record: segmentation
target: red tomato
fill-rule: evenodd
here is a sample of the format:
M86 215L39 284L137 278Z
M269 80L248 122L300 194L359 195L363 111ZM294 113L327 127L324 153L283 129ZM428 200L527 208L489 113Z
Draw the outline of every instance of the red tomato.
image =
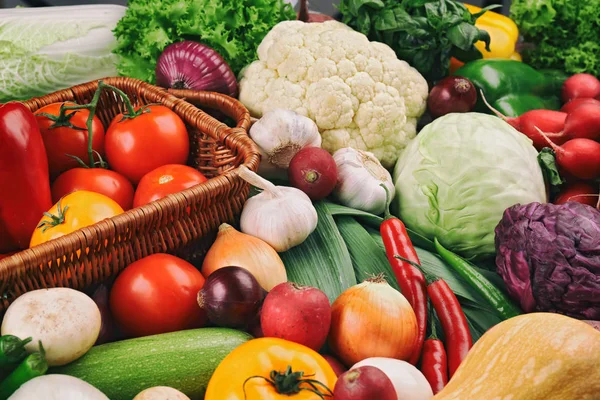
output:
M134 188L130 181L122 175L116 172L102 168L75 168L61 174L52 185L52 198L55 203L64 196L78 190L85 190L102 194L110 198L116 202L125 210L131 209L134 195Z
M114 283L110 296L110 306L113 317L123 330L129 335L137 337L202 327L206 322L206 316L197 303L197 294L206 281L199 271L192 265L184 260L168 254L154 254L133 263L123 270Z
M196 185L207 181L207 179L202 173L191 167L178 164L170 164L158 168L145 175L140 181L136 190L133 202L133 207L138 207L162 198L170 194L179 192Z
M111 168L125 176L135 184L147 173L161 166L169 164L185 164L189 154L189 139L186 127L181 118L167 107L156 105L145 107L148 111L136 117L123 120L122 114L117 115L108 128L106 135L106 157Z
M77 167L80 164L74 159L67 155L73 155L78 157L88 165L90 162L88 154L88 134L86 124L90 111L85 109L73 111L68 111L67 115L72 115L65 123L73 126L63 126L51 127L56 122L41 113L57 116L60 114L60 108L63 103L53 103L41 108L35 112L38 125L42 135L48 158L49 170L51 178L54 178L66 170ZM100 119L94 116L92 126L92 148L104 157L104 149L105 131ZM74 103L66 102L65 105L77 105ZM73 128L83 128L83 130Z

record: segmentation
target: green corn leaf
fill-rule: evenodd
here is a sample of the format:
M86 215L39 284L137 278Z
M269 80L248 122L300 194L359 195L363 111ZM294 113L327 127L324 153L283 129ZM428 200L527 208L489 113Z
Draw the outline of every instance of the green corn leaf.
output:
M289 281L318 288L324 292L332 303L345 289L357 284L350 255L343 239L327 206L323 202L319 202L315 204L319 221L316 229L302 244L280 254L286 269Z
M338 228L348 248L353 264L357 282L361 282L374 276L383 273L387 282L398 291L401 291L384 251L378 245L364 227L360 223L350 216L339 216L335 218Z

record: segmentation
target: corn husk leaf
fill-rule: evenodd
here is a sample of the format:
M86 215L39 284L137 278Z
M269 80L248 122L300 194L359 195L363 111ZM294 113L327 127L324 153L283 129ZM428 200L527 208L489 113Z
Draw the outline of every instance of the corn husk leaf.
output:
M350 254L332 216L323 202L317 202L315 206L318 216L318 224L314 232L300 245L280 254L286 269L289 281L318 288L324 292L332 303L344 290L357 283Z
M326 202L327 206L330 212L333 216L351 216L356 218L363 222L367 225L378 230L383 218L376 215L337 204L329 202ZM436 251L434 243L425 237L407 228L407 231L414 246L434 252Z
M352 217L348 216L339 216L335 218L338 228L349 250L352 261L357 282L361 282L372 277L380 274L384 274L386 281L397 290L401 291L384 251L377 244L366 229L356 220Z

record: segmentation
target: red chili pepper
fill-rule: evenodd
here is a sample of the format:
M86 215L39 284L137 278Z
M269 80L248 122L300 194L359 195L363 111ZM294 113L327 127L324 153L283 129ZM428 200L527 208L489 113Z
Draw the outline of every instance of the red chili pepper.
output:
M399 219L392 216L389 212L389 201L384 220L381 224L380 231L386 251L386 254L402 293L407 299L414 311L417 319L418 333L417 342L409 360L411 364L416 365L420 357L427 327L427 306L426 281L422 272L411 264L395 257L399 256L417 264L421 263L409 237L403 222ZM387 188L385 188L387 195Z
M12 102L0 106L0 190L2 194L0 198L0 253L4 253L22 249L28 248L32 234L44 213L52 207L49 178L48 161L42 137L33 113L22 104L17 102Z
M444 280L438 279L428 285L427 292L442 326L446 340L447 355L448 359L449 375L451 377L464 359L472 346L472 339L466 317L454 293Z
M432 332L429 338L424 342L421 363L421 370L423 374L429 382L434 394L436 394L444 388L448 382L448 372L447 355L442 341L437 338L435 328L435 324L432 317L431 326Z

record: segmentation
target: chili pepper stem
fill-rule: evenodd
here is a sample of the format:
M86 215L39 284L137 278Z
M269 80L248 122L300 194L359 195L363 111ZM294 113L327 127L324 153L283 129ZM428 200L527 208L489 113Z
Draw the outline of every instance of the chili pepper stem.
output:
M422 266L406 258L399 255L395 255L394 257L411 265L418 269L424 276L426 280L427 285L429 285L434 282L438 280L439 280L439 278L429 273L422 268Z
M388 189L385 184L381 183L380 186L385 190L386 198L386 207L384 213L384 221L390 219L395 217L390 213L390 205L392 200Z

